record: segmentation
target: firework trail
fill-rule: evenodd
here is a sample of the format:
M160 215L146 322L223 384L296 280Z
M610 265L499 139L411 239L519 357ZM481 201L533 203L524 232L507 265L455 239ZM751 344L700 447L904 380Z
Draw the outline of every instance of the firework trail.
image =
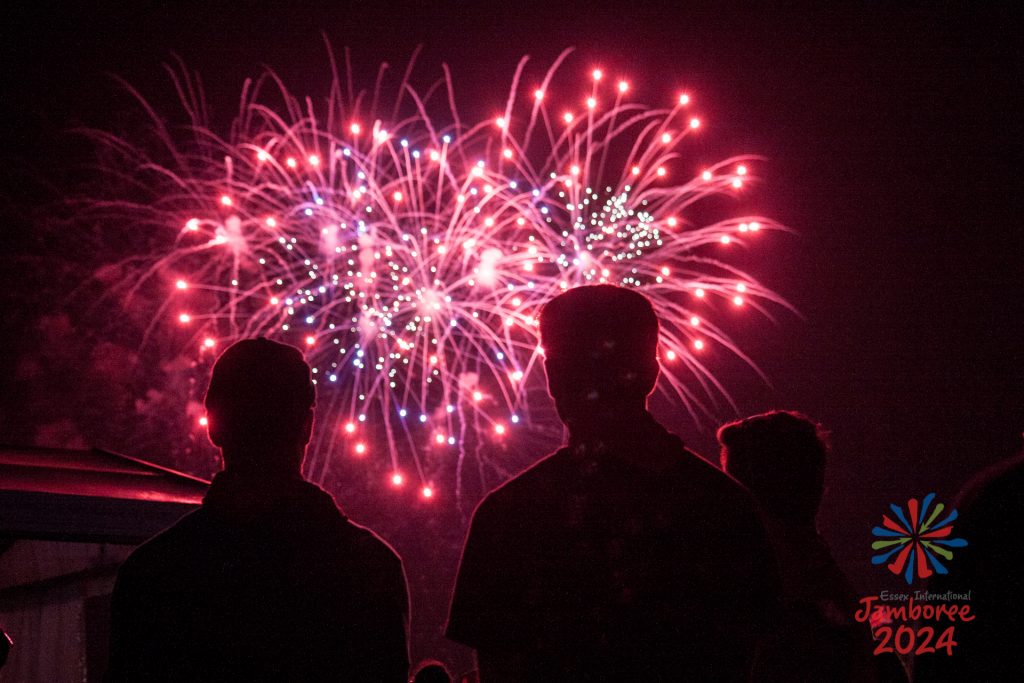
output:
M702 127L687 93L675 93L666 108L652 108L632 101L629 83L595 70L561 88L554 84L566 50L538 82L525 83L525 58L518 64L504 110L472 126L460 120L449 75L421 96L410 85L407 70L388 115L380 115L380 76L370 105L335 73L330 97L321 105L293 96L271 71L243 88L239 113L225 138L208 128L202 91L185 69L170 71L191 122L186 135L173 131L139 95L151 118L156 151L112 135L97 134L147 199L104 203L151 236L152 253L132 262L131 293L156 283L163 301L147 336L166 335L169 326L185 329L202 364L235 339L263 335L301 345L315 370L323 435L311 461L314 479L340 454L390 457L388 480L396 488L415 481L421 496L433 497L428 456L458 463L459 482L467 459L504 474L499 445L514 433L544 426L525 398L543 387L537 318L543 303L567 288L590 283L611 283L639 289L652 300L662 320L662 389L679 398L694 416L726 392L700 357L720 347L749 361L713 319L727 307L765 310L784 301L724 260L732 248L780 225L760 216L743 216L700 226L690 223L694 205L711 196L739 193L752 176L753 157L734 157L700 169L687 159L684 143Z

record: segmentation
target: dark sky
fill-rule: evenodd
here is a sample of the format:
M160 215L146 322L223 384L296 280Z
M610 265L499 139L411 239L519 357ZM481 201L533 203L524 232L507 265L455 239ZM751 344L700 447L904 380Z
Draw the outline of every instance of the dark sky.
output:
M781 314L779 327L754 327L741 342L772 380L766 387L752 373L730 372L726 380L743 414L775 407L802 409L831 428L836 452L822 519L842 563L864 583L868 533L885 503L935 491L950 498L970 473L1017 448L1024 422L1021 339L1022 302L1021 99L1023 40L1011 6L888 9L886 2L836 9L803 9L777 2L739 11L717 2L695 9L630 1L601 7L598 3L502 3L503 7L402 3L225 3L104 3L88 9L47 3L6 3L0 19L3 184L14 206L36 201L36 175L58 176L68 143L59 132L81 122L108 126L129 103L106 74L115 73L172 106L161 65L175 52L202 75L217 117L231 113L242 79L269 64L298 92L321 90L327 77L321 30L337 48L352 47L357 73L370 74L382 60L402 66L418 43L424 45L420 73L438 74L441 60L450 64L464 100L497 105L517 60L523 53L545 62L571 44L582 55L573 68L600 62L634 75L651 96L682 83L699 96L711 136L723 150L764 154L766 180L750 201L793 229L796 236L773 236L770 257L750 260L749 269L795 304L804 319ZM700 452L713 453L713 430L682 423L675 426ZM6 304L14 301L24 281L7 284ZM8 234L3 244L25 243Z

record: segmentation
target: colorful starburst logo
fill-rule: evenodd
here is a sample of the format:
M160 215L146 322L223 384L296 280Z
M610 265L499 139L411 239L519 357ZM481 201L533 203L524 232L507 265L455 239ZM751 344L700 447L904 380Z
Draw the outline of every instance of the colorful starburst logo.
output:
M930 492L921 503L915 498L908 500L906 512L899 506L891 503L890 507L897 521L883 514L883 526L873 527L872 534L880 539L872 543L872 550L886 551L872 557L872 563L876 565L886 564L887 569L897 576L902 575L907 584L911 584L915 575L921 579L928 579L933 573L944 574L949 573L942 561L952 561L953 554L950 548L961 548L967 546L967 540L952 537L953 523L959 515L954 508L940 521L936 522L946 507L940 502L931 507L936 495Z

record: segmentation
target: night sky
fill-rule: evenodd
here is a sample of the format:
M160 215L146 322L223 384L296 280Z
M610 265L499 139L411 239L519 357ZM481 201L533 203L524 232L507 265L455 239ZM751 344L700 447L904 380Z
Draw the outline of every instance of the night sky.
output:
M152 96L159 108L172 109L175 100L161 67L175 53L202 75L216 122L230 120L242 80L271 65L295 92L319 94L328 82L322 31L336 48L351 47L356 72L368 81L381 61L402 68L418 43L424 46L418 70L429 83L449 63L466 110L484 115L501 104L515 64L524 53L545 64L570 45L578 49L569 69L599 65L631 75L648 102L684 86L699 99L711 152L763 154L763 181L743 202L786 224L795 234L776 234L742 265L793 303L803 317L780 313L778 326L750 324L736 339L770 377L770 387L749 371L726 363L723 378L743 415L772 408L801 409L832 430L834 454L821 522L841 564L865 591L877 582L877 571L868 564L870 530L888 502L933 492L950 499L973 472L1019 448L1024 415L1021 179L1023 35L1008 3L1005 8L883 9L883 3L865 3L857 9L797 9L782 2L740 11L715 2L702 10L633 2L605 6L553 2L464 9L431 3L287 3L287 10L264 3L103 3L93 10L44 4L0 10L3 125L0 129L4 261L47 248L32 237L34 207L57 200L71 178L68 161L81 153L64 131L81 123L115 128L130 101L108 74L116 74ZM11 265L2 277L7 365L31 349L24 339L34 314L22 304L38 272ZM695 450L712 457L715 425L672 424ZM20 399L5 391L4 412ZM2 442L10 419L0 416ZM736 416L723 405L722 420Z

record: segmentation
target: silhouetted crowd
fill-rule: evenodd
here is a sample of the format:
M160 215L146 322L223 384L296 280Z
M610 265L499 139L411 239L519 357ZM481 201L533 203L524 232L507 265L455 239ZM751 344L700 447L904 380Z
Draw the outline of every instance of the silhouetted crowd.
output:
M821 427L799 413L777 411L726 424L718 432L721 470L696 455L649 414L646 403L658 377L659 322L649 301L633 290L604 285L574 288L548 302L539 325L549 390L568 432L567 444L485 497L474 514L454 588L446 636L475 649L477 668L460 681L908 681L908 664L892 654L878 656L870 624L854 621L858 597L817 531L815 521L824 488L828 444ZM408 594L401 560L376 534L349 521L330 495L301 477L303 458L313 429L314 385L300 350L261 338L241 341L226 350L214 366L206 398L210 438L222 451L224 464L199 509L136 550L120 569L112 605L109 681L451 681L441 662L422 662L410 676ZM1021 653L1007 643L1013 629L996 604L1020 605L1019 545L1009 527L1020 516L1021 466L1017 460L978 481L962 504L961 517L972 525L970 550L942 582L970 584L979 600L977 632L964 632L954 656L919 660L913 680L1021 680Z

